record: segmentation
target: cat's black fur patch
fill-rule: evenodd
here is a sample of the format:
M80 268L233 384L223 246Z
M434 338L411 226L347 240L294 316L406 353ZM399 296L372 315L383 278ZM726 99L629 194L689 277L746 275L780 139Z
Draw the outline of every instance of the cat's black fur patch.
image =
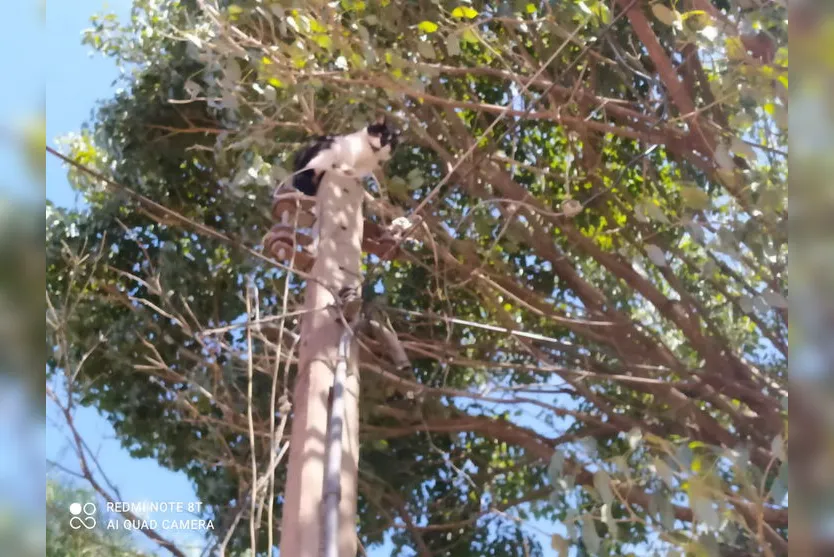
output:
M294 187L303 193L310 196L315 196L323 175L322 173L317 177L313 169L309 169L299 173L312 159L322 151L331 147L335 138L331 136L318 136L312 143L298 151L295 156L294 161L293 171L298 173L294 176L293 183Z

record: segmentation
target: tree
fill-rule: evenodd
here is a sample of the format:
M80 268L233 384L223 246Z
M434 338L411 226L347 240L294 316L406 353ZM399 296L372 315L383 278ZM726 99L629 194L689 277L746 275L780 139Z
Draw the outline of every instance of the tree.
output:
M378 182L367 185L379 201L368 209L375 223L397 214L419 215L424 225L392 260L367 259L365 278L413 357L413 375L394 374L369 342L363 361L360 539L369 547L391 530L395 543L422 555L540 555L544 550L527 525L535 518L563 522L568 536L553 536L553 547L577 546L592 556L640 551L781 555L787 553L787 435L786 29L784 7L690 0L673 5L635 1L532 3L361 2L137 2L131 23L99 16L85 40L130 70L123 90L100 106L90 127L69 142L70 179L90 204L84 213L50 208L47 234L54 376L71 376L78 401L102 409L132 452L189 474L221 531L235 528L229 548L247 546L245 522L258 520L261 550L278 534L283 468L274 481L254 482L246 409L251 404L261 474L281 441L281 420L290 417L282 397L295 375L288 330L295 327L304 273L289 273L260 249L270 222L270 190L288 175L290 153L308 134L355 130L382 109L398 121L408 138ZM246 398L246 335L254 338L257 397ZM247 328L245 285L256 285L262 324ZM247 516L249 496L264 502L260 517Z

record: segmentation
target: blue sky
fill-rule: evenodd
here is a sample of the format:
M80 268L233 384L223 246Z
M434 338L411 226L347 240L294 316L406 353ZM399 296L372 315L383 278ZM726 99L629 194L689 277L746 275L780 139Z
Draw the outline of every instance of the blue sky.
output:
M44 104L43 80L47 70L36 61L42 60L46 47L43 42L43 30L37 12L29 2L14 2L4 8L4 14L0 21L0 35L4 40L0 55L0 65L5 76L23 76L14 81L14 87L0 87L0 129L3 133L3 140L0 144L0 198L12 195L16 198L34 202L39 201L42 192L33 183L33 179L19 153L7 139L7 134L12 133L38 113ZM26 48L15 48L10 45L24 44Z

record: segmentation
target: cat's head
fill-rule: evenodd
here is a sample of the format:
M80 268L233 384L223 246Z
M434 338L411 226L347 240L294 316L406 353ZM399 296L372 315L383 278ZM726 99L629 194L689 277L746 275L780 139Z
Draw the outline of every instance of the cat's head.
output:
M375 150L386 158L388 158L396 147L399 141L399 134L396 129L391 126L384 116L380 116L376 121L369 125L366 129L370 143Z

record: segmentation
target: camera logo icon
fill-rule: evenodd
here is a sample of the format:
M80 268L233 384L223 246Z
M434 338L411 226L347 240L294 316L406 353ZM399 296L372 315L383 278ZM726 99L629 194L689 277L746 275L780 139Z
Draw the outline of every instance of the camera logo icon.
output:
M69 507L70 514L72 515L69 522L70 527L76 530L82 528L89 530L95 528L96 524L95 514L96 510L96 506L94 503L90 502L82 504L77 502L71 504Z

